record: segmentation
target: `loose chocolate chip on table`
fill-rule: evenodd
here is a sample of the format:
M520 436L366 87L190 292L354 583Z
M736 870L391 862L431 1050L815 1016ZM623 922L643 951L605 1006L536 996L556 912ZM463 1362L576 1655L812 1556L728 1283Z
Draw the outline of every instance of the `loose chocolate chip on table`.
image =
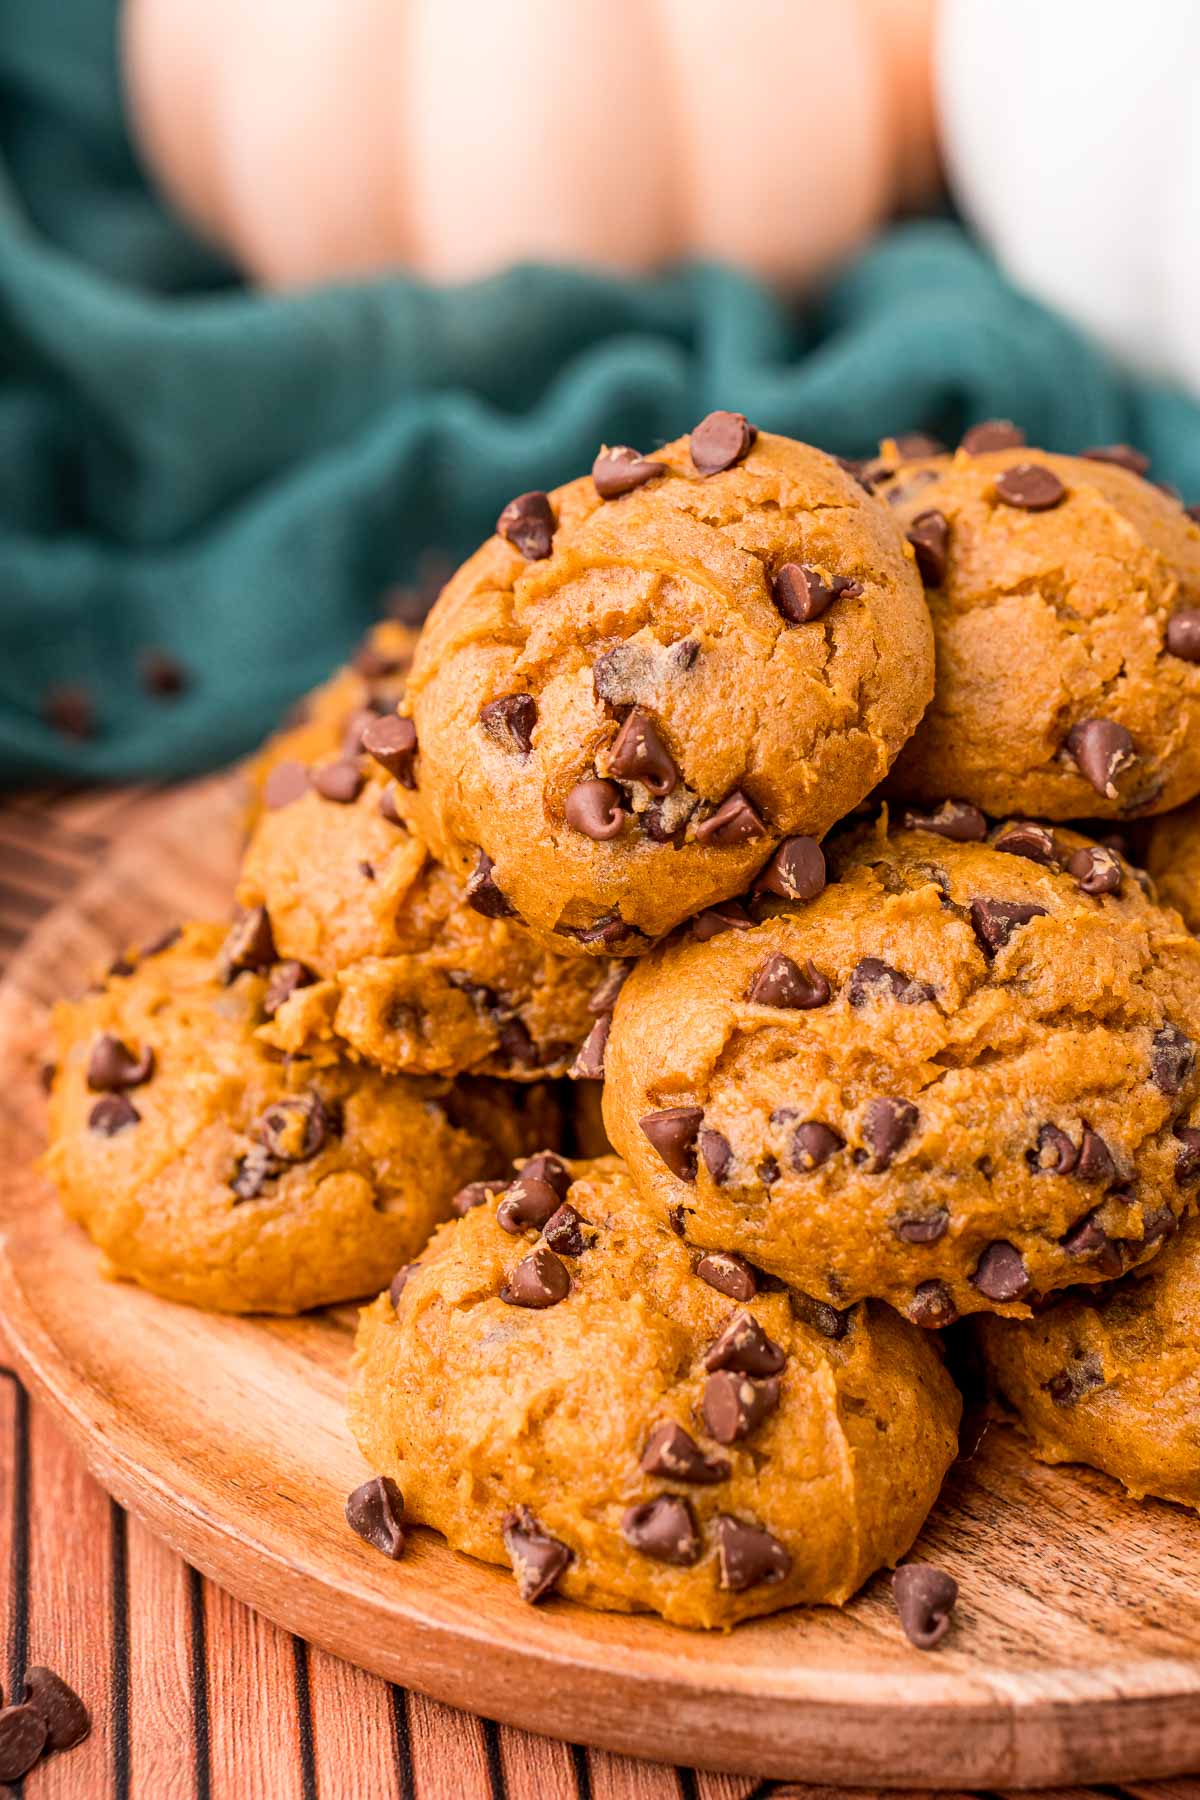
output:
M1013 465L998 476L995 485L996 497L1008 506L1026 511L1039 512L1054 509L1066 496L1066 488L1057 475L1043 465L1022 463Z
M982 842L987 834L986 816L977 807L962 801L947 799L932 814L922 814L910 811L904 814L903 823L905 828L930 832L956 842Z
M583 1041L568 1071L569 1078L576 1080L602 1080L604 1076L604 1060L611 1023L611 1015L605 1015L597 1020Z
M95 1092L108 1092L137 1087L150 1079L154 1070L154 1052L146 1045L137 1055L120 1039L111 1033L101 1033L93 1042L88 1060L86 1077L88 1087Z
M505 1231L515 1235L530 1227L541 1228L556 1212L561 1202L560 1196L551 1184L523 1171L509 1186L497 1209L496 1221Z
M87 1736L91 1726L91 1719L87 1708L76 1692L55 1671L43 1666L33 1666L25 1670L23 1686L23 1703L30 1705L39 1713L47 1729L46 1746L49 1750L60 1751L72 1748Z
M536 1603L552 1590L573 1559L573 1554L565 1544L549 1535L528 1507L520 1506L506 1513L502 1521L502 1536L513 1570L519 1597L530 1604Z
M741 790L735 789L720 803L711 815L696 826L695 834L698 841L720 847L736 846L766 834L766 828L761 817L751 801Z
M1200 1177L1200 1129L1178 1124L1174 1127L1173 1134L1182 1147L1176 1157L1175 1178L1179 1184L1189 1183Z
M390 1302L394 1309L398 1310L403 1293L411 1276L420 1266L419 1262L413 1262L400 1268L392 1279L388 1289Z
M771 597L776 609L785 620L793 624L808 623L821 617L838 598L857 598L863 591L861 582L849 577L834 575L827 582L814 567L793 562L784 564L771 578Z
M1052 832L1044 826L1031 821L1017 821L1002 828L993 841L993 848L1004 853L1018 856L1042 865L1052 867L1057 865L1058 859L1056 844Z
M515 915L515 909L493 879L493 860L480 848L475 867L466 884L465 896L468 904L482 916L495 919Z
M1013 1302L1024 1298L1030 1291L1032 1285L1020 1251L1007 1240L996 1240L986 1247L971 1278L972 1285L986 1298L997 1303Z
M403 1497L396 1483L389 1476L376 1476L356 1488L348 1497L345 1504L345 1517L351 1528L369 1545L393 1560L399 1560L404 1548L403 1513Z
M537 720L537 706L533 696L527 693L516 693L502 696L484 705L479 714L480 722L487 734L507 749L514 749L522 755L528 755L532 747L532 733Z
M723 1513L717 1517L715 1524L718 1550L719 1586L726 1591L739 1592L762 1583L782 1581L791 1570L791 1557L784 1545L765 1529Z
M638 1121L640 1129L671 1172L684 1181L694 1182L696 1175L696 1141L703 1117L702 1109L694 1106L679 1106L647 1114Z
M87 739L94 735L96 722L94 705L90 692L80 684L62 684L50 687L46 692L43 701L43 715L48 723L63 736L80 739Z
M89 1129L99 1135L110 1138L139 1122L141 1116L131 1101L123 1094L106 1094L91 1107L88 1119Z
M1183 660L1194 663L1200 662L1200 608L1178 610L1167 623L1165 638L1166 649L1169 653Z
M717 1185L722 1185L734 1161L732 1148L727 1138L721 1132L706 1128L700 1132L698 1141L700 1155L710 1176Z
M912 546L923 585L927 587L940 587L947 573L950 535L948 521L939 510L930 509L916 516L906 534L907 541Z
M1123 878L1120 861L1113 851L1103 846L1086 846L1076 850L1068 860L1067 868L1083 892L1095 896L1120 894Z
M971 922L977 939L989 959L1008 944L1015 932L1035 918L1048 915L1048 909L1035 903L988 898L978 898L970 903Z
M793 1134L791 1144L791 1158L793 1169L806 1174L820 1167L844 1146L844 1139L830 1127L818 1121L807 1121L797 1126Z
M919 1122L918 1108L911 1101L880 1095L868 1103L862 1116L861 1131L864 1143L871 1153L870 1173L881 1173L890 1167L895 1157L912 1136Z
M11 1782L19 1781L36 1763L46 1745L48 1736L46 1721L38 1710L29 1703L0 1708L0 1781Z
M718 410L710 413L692 430L690 442L692 462L699 473L707 475L727 470L743 460L755 442L757 431L742 413Z
M903 1004L921 1004L934 999L934 989L928 984L919 982L877 958L867 957L860 960L852 972L847 991L848 1002L857 1009L873 1001L891 999Z
M309 1160L318 1154L330 1137L336 1134L337 1120L316 1092L311 1092L303 1096L277 1101L266 1109L258 1126L261 1141L271 1156L284 1163L295 1163Z
M968 429L961 441L961 448L973 456L999 450L1024 446L1026 440L1024 432L1010 421L1001 419L994 419L981 422Z
M931 1564L913 1563L896 1568L892 1578L892 1592L902 1628L909 1642L920 1650L931 1650L943 1639L950 1627L951 1615L958 1596L958 1584L946 1572Z
M913 1245L928 1245L938 1242L945 1234L949 1221L948 1212L943 1208L937 1208L927 1212L896 1215L891 1221L892 1230L901 1241Z
M664 463L645 458L630 446L621 445L611 447L603 445L593 464L592 477L596 490L603 501L621 497L669 471Z
M543 1239L558 1254L577 1258L596 1243L595 1233L589 1235L585 1229L586 1222L570 1203L563 1201L543 1227Z
M311 786L322 798L338 804L350 804L357 798L364 785L365 778L356 761L347 759L341 759L323 765L313 771L311 777Z
M1163 1095L1174 1096L1179 1093L1193 1072L1196 1060L1195 1048L1191 1040L1174 1023L1168 1023L1159 1030L1153 1039L1151 1057L1151 1082Z
M1073 1173L1081 1180L1093 1184L1106 1184L1115 1179L1117 1172L1115 1161L1109 1148L1102 1136L1086 1125L1082 1134L1078 1159Z
M774 894L791 901L806 901L816 897L825 888L827 875L825 857L819 843L810 836L796 835L783 841L755 880L754 891Z
M461 1217L474 1208L486 1204L493 1195L504 1190L508 1183L501 1178L493 1181L481 1180L467 1184L454 1195L451 1201L451 1209L457 1216Z
M701 1408L705 1425L710 1435L719 1443L728 1445L745 1439L776 1410L779 1402L779 1382L777 1377L755 1380L734 1370L722 1369L708 1376L704 1387Z
M754 1298L758 1291L758 1283L754 1270L741 1256L733 1252L709 1251L696 1264L695 1274L717 1291L736 1301L746 1302Z
M742 1311L733 1316L706 1353L704 1360L705 1369L709 1372L728 1370L757 1377L776 1375L782 1371L786 1362L785 1352L766 1333L752 1314Z
M1096 446L1083 450L1080 454L1083 459L1115 465L1139 476L1145 476L1150 466L1150 458L1126 443L1118 443L1105 446Z
M270 810L278 810L301 798L309 786L309 775L307 767L295 759L286 759L276 764L270 771L263 786L263 798L265 806Z
M1066 739L1066 748L1082 775L1098 793L1114 801L1119 798L1115 778L1129 769L1137 761L1132 736L1123 725L1101 718L1093 718L1079 723L1072 727Z
M698 1560L702 1547L693 1512L687 1500L677 1495L661 1495L649 1501L625 1510L621 1525L622 1535L632 1547L652 1559L676 1566L690 1566Z
M566 1298L570 1291L570 1277L564 1265L554 1253L545 1247L539 1247L515 1265L500 1292L500 1299L510 1305L539 1310L554 1306Z
M727 1478L730 1472L729 1461L718 1454L704 1452L682 1425L672 1422L663 1422L653 1428L648 1437L640 1461L640 1468L647 1473L696 1485L713 1485Z
M509 542L528 560L542 560L550 555L556 522L548 495L541 491L529 491L518 496L507 504L499 516L496 526L497 533Z
M593 777L578 783L567 795L564 808L566 823L594 841L608 841L618 836L628 816L621 804L621 792L614 782Z
M635 707L627 717L614 742L609 757L609 768L620 780L638 780L656 797L663 798L673 792L678 783L678 773L652 718L643 708Z
M748 930L753 928L754 922L739 901L725 901L706 909L691 922L691 934L695 941L704 942L728 930Z
M1063 1407L1073 1406L1088 1393L1106 1385L1102 1366L1098 1357L1093 1354L1085 1354L1077 1358L1042 1385L1054 1404Z
M294 993L314 983L316 978L312 970L299 961L289 959L276 964L272 970L264 991L262 1003L264 1014L269 1018L274 1016Z
M361 741L363 750L403 786L410 790L416 787L414 763L418 748L416 728L411 719L389 714L374 721L363 730Z
M752 1003L772 1007L799 1010L810 1010L827 1004L831 994L830 984L808 959L803 972L791 958L781 953L776 953L767 958L755 975L747 992L747 1000Z
M911 1322L924 1329L942 1329L955 1322L958 1316L957 1309L949 1289L943 1281L932 1279L921 1283L916 1287L913 1298L907 1310L907 1316Z
M1079 1160L1079 1150L1069 1136L1053 1123L1045 1123L1040 1127L1035 1151L1027 1153L1032 1167L1039 1171L1065 1175L1073 1173Z

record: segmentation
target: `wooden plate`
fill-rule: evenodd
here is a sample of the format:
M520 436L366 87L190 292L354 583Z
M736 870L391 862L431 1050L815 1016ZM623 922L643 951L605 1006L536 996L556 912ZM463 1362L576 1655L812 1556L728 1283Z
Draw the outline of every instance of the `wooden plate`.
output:
M1011 1432L994 1427L955 1468L917 1552L950 1568L962 1586L955 1630L940 1651L924 1656L905 1646L882 1577L842 1612L817 1608L743 1626L728 1634L694 1635L653 1620L589 1612L559 1599L533 1610L516 1601L508 1573L457 1556L430 1532L415 1532L404 1560L393 1565L361 1545L342 1523L343 1496L366 1474L342 1421L342 1390L354 1309L270 1322L213 1317L101 1279L89 1242L63 1221L33 1164L43 1131L39 1074L46 1004L77 989L117 950L182 916L223 914L237 851L233 783L219 780L169 795L111 851L93 877L28 940L0 993L1 1312L19 1367L109 1490L206 1574L287 1628L383 1676L502 1721L622 1752L760 1775L878 1786L1002 1787L1169 1776L1200 1768L1200 1519L1175 1507L1125 1502L1099 1475L1032 1464Z

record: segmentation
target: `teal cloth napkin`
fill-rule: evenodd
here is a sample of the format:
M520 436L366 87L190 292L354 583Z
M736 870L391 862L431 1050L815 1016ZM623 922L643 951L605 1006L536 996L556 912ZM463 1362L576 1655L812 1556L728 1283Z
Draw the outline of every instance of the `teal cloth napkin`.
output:
M280 298L245 289L156 202L130 148L115 65L113 0L0 0L0 779L170 777L220 763L257 742L292 698L336 662L377 611L384 588L411 578L430 547L457 558L478 543L510 496L586 470L601 440L653 447L720 405L848 455L868 453L886 432L925 426L951 438L969 421L998 414L1018 420L1034 442L1068 450L1125 438L1150 452L1157 475L1200 497L1200 409L1185 396L1130 378L1063 321L1014 291L953 222L898 226L802 311L731 268L694 265L652 280L628 280L569 268L525 267L467 287L437 288L401 275ZM54 684L83 684L96 701L95 735L78 742L45 723L45 692ZM146 692L138 668L147 650L166 651L188 670L187 691L169 700Z

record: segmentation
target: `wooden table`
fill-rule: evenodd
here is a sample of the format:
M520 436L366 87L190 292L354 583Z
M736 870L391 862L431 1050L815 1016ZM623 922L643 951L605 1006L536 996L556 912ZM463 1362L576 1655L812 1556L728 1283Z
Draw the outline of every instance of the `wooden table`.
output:
M541 1738L474 1718L373 1678L279 1630L199 1576L103 1494L10 1370L0 1367L0 1588L1 1677L10 1693L29 1661L55 1666L77 1687L91 1708L95 1726L86 1744L37 1768L23 1786L29 1800L423 1800L768 1800L818 1800L830 1791L652 1765ZM142 794L119 791L88 795L19 797L0 808L0 968L40 916L74 889L117 831L136 821ZM1200 1778L1102 1791L1144 1800L1200 1800ZM1056 1800L1101 1800L1101 1792L1077 1789Z

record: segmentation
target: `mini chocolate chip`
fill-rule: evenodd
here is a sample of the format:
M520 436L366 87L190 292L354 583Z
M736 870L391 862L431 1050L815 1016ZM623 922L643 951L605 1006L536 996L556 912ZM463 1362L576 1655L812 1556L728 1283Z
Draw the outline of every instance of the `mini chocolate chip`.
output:
M218 959L218 976L226 986L241 972L265 973L278 959L269 917L265 908L259 907L239 912L224 941Z
M568 1071L569 1077L574 1080L604 1080L604 1060L611 1024L611 1015L605 1015L598 1019L583 1041Z
M584 1229L586 1222L570 1203L564 1201L546 1222L543 1228L544 1241L558 1254L574 1257L580 1256L596 1242L596 1235L587 1236Z
M579 782L567 795L564 808L566 824L595 841L608 841L619 835L627 816L622 806L620 789L611 781L594 778Z
M88 1060L86 1078L88 1087L95 1092L111 1092L140 1086L151 1078L155 1067L154 1051L146 1045L136 1056L122 1040L110 1033L101 1033L93 1042Z
M679 1496L664 1494L644 1503L627 1509L623 1515L621 1527L623 1537L635 1549L654 1560L677 1566L690 1566L700 1558L702 1547L693 1512L687 1500Z
M1093 1184L1107 1184L1115 1179L1117 1172L1115 1161L1107 1144L1099 1134L1086 1125L1083 1131L1077 1163L1074 1172L1078 1179Z
M744 1311L734 1314L705 1355L704 1366L707 1371L728 1370L757 1377L775 1375L781 1372L786 1362L785 1352L766 1333L752 1314Z
M639 780L655 797L664 798L678 786L678 772L663 742L653 719L643 708L635 707L627 717L614 742L609 757L609 768L620 780Z
M949 1289L943 1281L932 1279L918 1284L906 1314L911 1322L924 1329L936 1330L945 1328L954 1323L958 1316L957 1309Z
M746 997L749 1002L760 1005L797 1010L810 1010L827 1004L831 995L830 982L807 960L803 972L791 958L777 952L766 959L753 978Z
M1087 1394L1106 1385L1100 1359L1095 1354L1083 1354L1042 1385L1054 1404L1061 1407L1071 1407Z
M43 699L43 715L48 723L63 736L79 739L88 739L94 735L96 726L95 709L90 690L79 684L58 684L47 689Z
M1023 447L1026 442L1025 433L1010 421L1001 419L991 419L977 424L967 430L961 441L961 448L972 456L1010 448Z
M418 748L416 728L411 719L389 714L374 721L363 731L361 741L363 750L404 787L412 791L416 786L414 763Z
M1165 643L1168 653L1190 663L1200 662L1200 608L1180 609L1171 616L1166 628Z
M1074 1173L1079 1159L1079 1151L1069 1136L1053 1123L1045 1123L1039 1129L1036 1150L1028 1153L1027 1158L1036 1171L1049 1172L1065 1175Z
M258 1125L259 1136L268 1153L282 1163L297 1163L310 1160L320 1152L337 1127L336 1114L327 1108L316 1091L303 1096L277 1101L266 1109Z
M593 463L592 477L597 492L602 500L612 500L623 496L668 472L667 465L644 457L630 446L603 446Z
M91 1107L88 1118L89 1129L99 1135L110 1138L140 1121L141 1116L131 1101L123 1094L106 1094Z
M522 1505L506 1513L501 1526L504 1544L512 1566L520 1599L532 1605L551 1592L573 1559L573 1554L565 1544L549 1535L528 1507Z
M1179 1221L1168 1205L1164 1205L1144 1213L1142 1224L1142 1244L1147 1245L1169 1238L1179 1229Z
M691 1211L681 1203L676 1203L669 1206L667 1213L668 1223L673 1233L682 1240L686 1237L687 1222L691 1216Z
M960 800L946 799L932 814L921 814L910 811L904 814L903 823L905 828L926 831L956 842L982 842L988 833L985 815L976 807Z
M1082 775L1098 793L1112 801L1119 798L1114 778L1126 771L1137 761L1132 737L1123 725L1101 718L1093 718L1072 726L1066 740L1066 748Z
M826 884L827 874L824 854L819 843L811 837L798 835L784 840L754 882L754 891L770 893L791 901L808 901L821 893Z
M785 1580L791 1569L791 1557L784 1545L765 1529L727 1514L720 1514L715 1521L718 1551L719 1585L725 1591L740 1592L760 1584Z
M715 1453L706 1453L682 1426L673 1422L662 1422L651 1430L641 1456L640 1467L646 1473L697 1485L713 1485L727 1478L730 1472L729 1460Z
M1137 476L1144 477L1150 468L1150 458L1126 443L1117 443L1112 445L1092 447L1079 452L1082 459L1118 466Z
M622 988L631 971L631 964L627 962L614 961L589 1000L587 1006L589 1014L601 1016L612 1012Z
M76 1692L54 1671L46 1667L34 1665L24 1671L22 1702L33 1707L46 1725L46 1746L48 1750L60 1751L72 1748L86 1738L91 1727L91 1719L87 1708Z
M807 1121L797 1126L793 1134L791 1144L791 1161L794 1169L802 1173L814 1171L826 1162L839 1150L844 1147L844 1139L830 1127L818 1121Z
M709 475L727 470L743 460L755 442L757 431L742 413L718 410L710 413L692 430L690 443L692 463L700 474Z
M474 869L466 884L465 897L468 905L483 916L494 919L515 916L515 909L493 879L493 860L480 848Z
M502 1178L493 1181L481 1180L467 1184L454 1195L450 1203L453 1212L460 1217L476 1207L486 1204L495 1194L504 1190L507 1184Z
M895 1215L890 1222L893 1232L902 1241L911 1245L928 1245L938 1242L945 1234L949 1221L949 1214L945 1208L937 1208L927 1212Z
M728 1174L734 1160L732 1148L727 1138L720 1132L707 1128L700 1131L698 1141L700 1155L710 1176L717 1185L722 1185Z
M269 1183L275 1180L282 1171L283 1166L261 1143L252 1145L247 1152L236 1160L233 1175L229 1184L235 1197L235 1204L244 1203L260 1196Z
M936 437L920 431L912 431L894 435L892 440L899 458L908 461L929 458L945 454L947 447Z
M880 1095L868 1103L863 1114L860 1129L863 1140L871 1154L870 1173L879 1173L888 1169L896 1156L913 1135L919 1123L919 1110L911 1101Z
M0 1708L0 1782L18 1782L37 1762L47 1743L48 1734L46 1720L32 1704L19 1704Z
M393 1560L398 1560L404 1551L403 1510L403 1497L396 1483L389 1476L376 1476L356 1488L348 1497L345 1504L345 1517L352 1530L369 1545Z
M560 1196L549 1183L522 1172L510 1185L496 1211L496 1221L505 1231L515 1235L529 1227L541 1228L556 1212L561 1202Z
M785 620L793 624L807 623L820 618L837 599L860 597L863 591L862 583L850 577L834 575L827 582L814 567L788 561L770 578L771 597L776 609Z
M311 777L311 786L322 798L338 804L350 804L357 798L362 789L365 779L356 761L344 759L325 764L313 771Z
M263 1012L269 1018L274 1016L291 997L297 991L313 984L316 980L315 974L304 964L295 960L286 960L276 964L272 970L267 982L262 1001Z
M647 941L638 928L623 921L618 912L600 916L591 925L584 927L556 927L582 944L601 944L610 949L619 943L625 943L631 954L636 954L636 944Z
M746 1302L754 1298L758 1291L758 1282L753 1268L739 1255L733 1252L711 1251L705 1254L696 1265L695 1274L712 1288L736 1301Z
M570 1188L572 1180L570 1171L565 1163L555 1153L546 1150L531 1157L521 1166L520 1177L541 1181L549 1185L561 1199L565 1199Z
M529 491L518 496L508 503L499 516L496 526L497 533L509 542L528 560L542 560L550 555L557 522L548 495L541 491Z
M739 901L725 901L706 909L691 921L691 934L695 941L704 942L728 930L748 930L753 928L754 923Z
M286 759L276 764L270 771L263 786L263 798L265 806L270 810L278 810L301 798L309 786L309 775L307 767L295 759Z
M514 1266L500 1292L500 1299L510 1305L541 1310L557 1304L566 1298L570 1291L570 1277L563 1263L548 1248L538 1247Z
M993 848L1004 853L1015 855L1048 867L1057 867L1058 855L1053 833L1045 827L1032 821L1017 821L1002 828L993 841Z
M908 1642L920 1650L931 1650L944 1638L950 1627L952 1612L958 1596L958 1584L943 1570L931 1564L911 1563L897 1568L892 1577L892 1593L901 1625Z
M934 588L942 586L947 572L950 536L949 524L944 514L936 509L930 509L916 516L906 533L907 540L914 550L918 570L924 586Z
M970 1279L973 1286L986 1298L998 1304L1021 1300L1030 1292L1032 1284L1020 1252L1013 1244L1005 1240L995 1240L985 1248Z
M516 693L499 697L483 706L479 715L480 722L487 734L507 749L513 749L525 757L532 750L532 733L538 717L536 701L529 693Z
M1196 1055L1192 1041L1174 1023L1167 1023L1155 1035L1152 1045L1150 1080L1163 1095L1177 1096L1190 1077L1195 1067Z
M1118 1247L1103 1229L1098 1216L1098 1209L1094 1209L1070 1227L1059 1241L1061 1247L1069 1257L1098 1259L1103 1273L1113 1276L1121 1272L1122 1260Z
M766 826L751 801L741 790L735 789L718 805L711 815L696 826L695 835L699 842L720 847L738 846L755 838L766 835Z
M1057 475L1044 465L1022 463L1013 465L997 477L995 485L996 497L1008 506L1032 512L1041 512L1055 508L1065 499L1067 490Z
M1175 1178L1179 1184L1187 1184L1200 1177L1200 1129L1178 1124L1173 1128L1173 1134L1182 1147L1176 1157Z
M934 999L934 989L928 984L919 982L877 958L867 957L860 960L852 972L846 992L850 1005L857 1008L874 1001L891 1000L910 1005L926 1003Z
M703 1118L702 1108L694 1106L677 1106L645 1115L638 1122L640 1129L671 1172L686 1182L694 1182L696 1177L696 1140Z
M1102 846L1085 846L1074 851L1067 862L1067 868L1083 892L1095 896L1120 894L1122 886L1122 865L1112 850Z
M1048 915L1048 909L1033 902L1010 901L994 898L980 898L971 901L970 912L972 927L984 953L989 959L1007 945L1016 931L1037 917Z
M412 1262L401 1267L393 1277L388 1289L390 1302L394 1310L399 1310L400 1302L409 1280L413 1274L420 1266L420 1262Z
M710 1435L719 1443L728 1445L746 1438L775 1411L778 1405L780 1384L777 1376L755 1381L732 1369L721 1369L709 1375L704 1386L701 1409L705 1425Z

